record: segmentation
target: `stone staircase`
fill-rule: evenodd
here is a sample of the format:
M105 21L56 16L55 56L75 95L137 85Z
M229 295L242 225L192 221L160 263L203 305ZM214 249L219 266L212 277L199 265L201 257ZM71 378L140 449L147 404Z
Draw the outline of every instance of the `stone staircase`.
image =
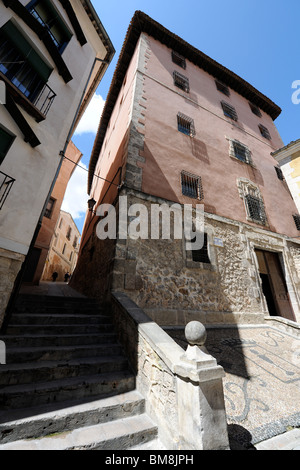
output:
M95 300L81 297L61 297L23 294L19 297L6 334L0 338L6 345L6 364L0 366L0 450L44 449L43 450L102 449L161 448L157 438L157 428L145 413L145 401L135 388L135 377L131 370L118 342L109 315L100 308Z

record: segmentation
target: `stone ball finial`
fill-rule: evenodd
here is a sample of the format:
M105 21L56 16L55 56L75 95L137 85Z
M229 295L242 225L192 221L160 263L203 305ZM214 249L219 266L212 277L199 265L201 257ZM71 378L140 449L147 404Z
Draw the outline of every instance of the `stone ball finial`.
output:
M204 346L205 343L207 338L207 334L206 329L204 325L198 321L191 321L186 325L185 330L185 335L187 342L191 345Z

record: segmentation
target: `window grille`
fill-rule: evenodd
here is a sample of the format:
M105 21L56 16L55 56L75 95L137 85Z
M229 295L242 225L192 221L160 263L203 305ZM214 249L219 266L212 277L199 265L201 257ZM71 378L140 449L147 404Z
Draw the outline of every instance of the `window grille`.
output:
M249 105L253 113L254 114L258 116L258 117L262 117L261 111L260 110L257 106L252 104L253 103L249 103Z
M294 215L293 216L294 220L297 230L300 231L300 215L296 214Z
M259 125L260 132L263 137L269 140L271 140L271 137L268 129L262 125Z
M188 93L189 91L189 79L183 75L176 71L174 71L173 74L174 81L174 85L175 85L181 89Z
M284 176L282 171L281 168L277 167L275 167L275 168L277 175L278 179L282 181L284 180Z
M259 198L255 196L249 194L245 196L245 197L248 209L248 212L251 219L256 222L260 222L264 224L266 223L266 215L265 213L263 201Z
M186 62L185 58L176 52L174 51L172 51L172 61L179 66L184 69L186 69Z
M223 109L224 115L230 118L235 121L239 120L238 119L238 118L235 108L230 105L227 103L223 101L221 103Z
M208 251L208 244L207 233L204 233L204 240L203 247L200 249L196 250L192 250L192 257L193 261L198 262L209 264L210 264L210 261ZM191 241L195 243L196 237Z
M225 85L221 82L217 80L215 80L216 86L218 90L219 91L226 95L226 96L230 96L230 91L228 87L228 86Z
M182 194L191 198L200 200L204 198L203 192L201 178L200 176L194 175L188 172L182 170L181 175L181 180Z
M195 136L195 132L194 121L189 117L181 113L177 113L177 118L178 130L183 133L192 137L194 137Z
M232 143L234 152L234 156L241 161L249 164L250 162L251 164L251 153L247 147L238 142L234 141Z

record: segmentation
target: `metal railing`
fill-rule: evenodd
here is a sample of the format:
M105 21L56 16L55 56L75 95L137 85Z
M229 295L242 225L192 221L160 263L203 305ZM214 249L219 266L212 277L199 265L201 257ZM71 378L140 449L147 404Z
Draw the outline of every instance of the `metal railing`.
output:
M15 179L11 177L0 171L0 210L1 210L15 180Z
M40 92L34 101L32 101L32 102L37 109L45 116L46 116L56 96L55 92L46 84L45 84Z

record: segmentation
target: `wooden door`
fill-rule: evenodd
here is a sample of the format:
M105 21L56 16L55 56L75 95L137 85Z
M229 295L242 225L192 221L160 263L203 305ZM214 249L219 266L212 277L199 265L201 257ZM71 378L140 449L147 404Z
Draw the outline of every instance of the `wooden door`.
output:
M259 250L256 251L260 270L261 277L263 281L263 288L264 284L268 283L270 287L270 295L272 295L272 299L266 300L269 306L272 300L276 310L275 315L278 315L290 320L295 321L295 316L291 305L286 283L282 269L278 253ZM274 315L274 313L269 311L270 315Z

